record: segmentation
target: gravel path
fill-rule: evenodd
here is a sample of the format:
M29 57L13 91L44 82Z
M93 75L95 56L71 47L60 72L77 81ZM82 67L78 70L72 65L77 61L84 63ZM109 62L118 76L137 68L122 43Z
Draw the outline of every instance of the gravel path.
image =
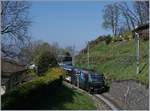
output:
M109 92L102 94L112 100L120 107L125 110L148 110L149 108L149 89L145 86L132 80L126 80L122 81L116 81L111 83L113 84L111 84Z

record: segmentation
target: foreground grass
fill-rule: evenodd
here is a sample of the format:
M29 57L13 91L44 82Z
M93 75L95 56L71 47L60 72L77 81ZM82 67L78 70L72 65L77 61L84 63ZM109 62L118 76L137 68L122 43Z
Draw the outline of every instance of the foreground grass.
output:
M122 42L118 42L112 43L108 45L102 42L95 46L90 48L90 68L94 68L96 71L104 73L104 74L108 79L115 80L127 80L131 79L136 80L147 85L149 84L148 75L148 58L149 45L148 47L149 41L141 41L140 44L140 73L138 76L136 73L136 44L135 40L131 40L131 41ZM80 54L77 59L77 66L80 67L87 67L87 55L85 54Z
M49 109L58 109L56 110L65 109L63 110L72 109L96 109L95 105L93 104L92 99L88 96L73 90L66 87L62 85L62 77L66 74L62 69L58 68L53 68L51 69L45 73L45 76L37 77L33 80L25 83L21 85L14 90L3 95L1 99L2 99L2 109L24 110L31 110L35 109L37 110L42 109L40 110Z
M74 101L70 102L64 104L64 109L75 110L96 110L96 107L93 100L92 99L92 98L85 94L75 91L74 90L73 100Z

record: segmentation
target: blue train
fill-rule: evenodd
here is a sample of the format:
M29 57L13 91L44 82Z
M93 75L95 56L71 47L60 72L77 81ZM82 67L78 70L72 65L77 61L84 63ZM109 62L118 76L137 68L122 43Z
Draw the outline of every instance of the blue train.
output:
M89 92L90 93L97 92L95 93L100 93L105 91L107 87L105 82L105 78L103 74L99 74L91 70L77 68L72 66L66 65L65 65L61 67L65 69L64 70L68 71L70 75L71 76L65 79L72 84L73 84Z

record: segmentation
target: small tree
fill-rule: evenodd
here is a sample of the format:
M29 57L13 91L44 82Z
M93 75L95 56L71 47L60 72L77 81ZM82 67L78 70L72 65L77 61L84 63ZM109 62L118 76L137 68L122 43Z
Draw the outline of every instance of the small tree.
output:
M54 55L48 51L44 51L46 52L42 52L39 56L37 61L38 69L38 73L41 74L47 71L49 68L57 66L57 61Z

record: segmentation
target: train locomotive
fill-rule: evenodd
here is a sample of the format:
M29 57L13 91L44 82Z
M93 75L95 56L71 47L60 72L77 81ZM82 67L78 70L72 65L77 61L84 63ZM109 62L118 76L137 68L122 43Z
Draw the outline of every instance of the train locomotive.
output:
M105 82L105 78L103 74L96 73L95 71L91 70L78 68L70 65L62 64L64 65L60 65L60 67L61 67L68 72L68 76L65 78L65 82L66 81L87 91L90 93L100 93L105 91L107 87Z
M105 79L103 74L99 74L92 71L80 69L78 68L74 68L71 75L71 83L81 88L82 89L83 89L91 93L96 92L96 93L100 93L104 91L106 86L105 83Z

